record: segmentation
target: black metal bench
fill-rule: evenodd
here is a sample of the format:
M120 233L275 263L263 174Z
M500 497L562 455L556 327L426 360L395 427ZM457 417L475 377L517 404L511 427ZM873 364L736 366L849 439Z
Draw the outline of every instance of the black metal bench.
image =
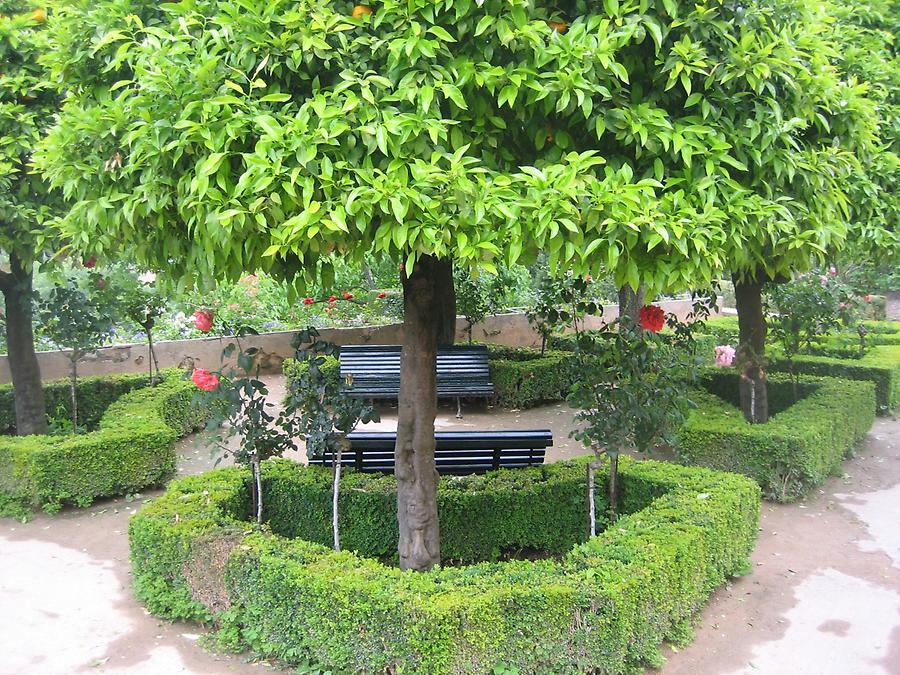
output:
M352 385L348 393L355 397L371 399L395 399L399 396L401 347L397 345L347 345L340 348L340 373L342 381L347 381L349 375ZM457 402L457 418L461 417L461 401L462 397L490 398L494 396L494 386L491 378L487 347L481 345L464 345L439 349L437 356L437 398L455 398Z
M436 444L435 459L438 472L442 474L463 474L480 473L501 468L519 468L543 464L545 456L545 449L553 444L552 431L544 429L536 430L478 431L451 431L435 432ZM347 435L351 449L342 453L340 465L365 472L393 472L396 432L353 432ZM331 466L333 462L331 454L327 453L323 456L311 459L309 463Z

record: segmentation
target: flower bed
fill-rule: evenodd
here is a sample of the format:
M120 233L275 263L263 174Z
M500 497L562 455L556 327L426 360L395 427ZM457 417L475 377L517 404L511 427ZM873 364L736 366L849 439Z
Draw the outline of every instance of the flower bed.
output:
M572 548L559 559L481 564L410 574L350 551L336 553L319 543L254 530L246 521L249 512L248 471L234 467L174 482L164 496L143 508L129 523L131 554L137 594L153 613L168 618L219 619L222 641L248 646L263 656L355 672L489 673L499 664L529 672L568 671L626 672L661 662L659 643L666 639L682 642L689 638L692 618L713 590L729 576L746 572L759 518L759 488L747 478L697 468L622 459L620 469L624 515L610 530ZM583 497L586 457L557 465L497 473L458 491L445 477L439 492L444 511L459 498L471 509L468 522L450 517L441 527L447 545L481 529L498 506L512 509L515 491L526 487L545 500L546 519L532 526L535 532L553 529L574 505L556 505L552 486L581 486L583 527L588 527ZM282 461L264 463L266 486L297 502L274 518L273 527L316 528L329 516L323 498L330 473L327 469L290 467ZM396 517L386 504L393 494L392 477L361 477L342 509L372 507L370 519ZM567 545L583 539L575 527ZM377 530L387 537L389 523Z
M95 498L127 494L166 481L175 471L175 440L201 426L205 416L191 405L194 388L192 383L181 380L180 371L168 371L164 381L154 388L135 389L138 383L137 376L83 379L80 388L96 393L95 402L120 387L131 386L132 390L118 398L103 413L96 431L76 435L48 436L0 436L0 515L26 516L30 509L41 507L52 512L69 503L87 507Z
M752 425L746 421L738 406L738 376L732 372L709 372L701 379L705 388L690 396L698 406L678 432L678 455L687 463L744 474L758 481L766 497L780 501L793 501L840 470L841 462L869 430L874 420L875 404L875 387L871 382L842 380L833 378L804 378L800 387L801 400L793 403L793 388L786 375L771 375L768 388L770 409L774 414L767 424Z

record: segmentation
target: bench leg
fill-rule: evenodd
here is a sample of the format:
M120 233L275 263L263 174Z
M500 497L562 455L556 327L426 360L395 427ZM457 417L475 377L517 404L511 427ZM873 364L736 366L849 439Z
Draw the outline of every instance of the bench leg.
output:
M463 417L461 405L461 398L457 396L457 411L456 418L458 419L462 419Z

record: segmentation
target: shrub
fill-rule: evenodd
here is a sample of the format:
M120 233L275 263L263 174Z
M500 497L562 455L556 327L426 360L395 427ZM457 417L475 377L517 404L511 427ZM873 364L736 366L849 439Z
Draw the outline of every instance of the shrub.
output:
M793 501L840 470L842 460L865 435L874 421L875 386L868 382L858 382L828 378L805 378L801 385L802 400L792 404L793 391L786 376L773 374L769 381L770 407L776 413L767 424L752 425L746 421L737 405L737 375L732 372L708 372L702 379L704 387L691 397L698 406L678 432L678 455L687 463L744 474L758 481L766 497L780 501Z
M283 366L283 373L286 379L285 384L288 389L295 382L299 381L300 377L307 371L309 366L308 362L299 360L292 358L284 359ZM325 356L325 360L320 369L330 380L336 383L340 377L340 367L339 360L332 356Z
M711 335L715 336L718 344L726 344L737 345L739 341L739 331L738 320L736 316L720 316L707 319L702 327L698 328L698 332L702 332Z
M6 503L6 515L21 515L29 509L40 507L52 512L65 503L87 506L96 498L132 493L151 485L161 484L173 474L175 469L174 440L202 426L205 415L191 404L194 387L190 382L182 381L176 371L167 371L165 380L156 387L135 390L125 394L110 406L100 420L98 431L78 435L50 436L0 437L0 503ZM100 391L110 391L94 384Z
M528 355L521 352L517 354L506 353L514 358L490 359L491 375L495 389L495 399L498 406L513 409L524 409L534 407L546 402L564 400L578 372L577 361L571 353L565 352L546 351L543 357L536 350Z
M795 372L806 375L834 377L850 380L868 381L874 383L876 396L875 409L878 414L888 414L900 405L900 345L879 345L867 349L866 354L860 358L838 358L826 356L800 355L793 357L793 367ZM788 371L788 360L775 357L770 361L769 369L776 371ZM848 352L847 356L851 356L853 352Z
M660 663L659 643L666 638L684 640L692 618L714 588L730 576L746 572L758 525L759 488L744 477L656 462L623 461L621 467L623 507L631 512L607 532L576 546L560 559L490 563L411 574L348 551L337 553L317 543L257 531L248 536L248 471L232 467L174 482L166 493L132 517L129 529L133 570L138 595L153 613L170 618L221 619L230 639L237 635L261 655L353 672L489 673L499 664L529 672L567 671L634 672L646 663ZM549 470L559 481L584 481L586 457L551 467L499 472L482 478L497 487L506 484L511 493ZM296 473L325 473L325 469L288 467L284 462L266 462L264 479L292 486L304 481ZM461 522L465 533L477 532L480 519L498 516L479 509L468 524ZM373 492L390 492L388 478L371 477ZM469 500L491 492L473 484ZM306 515L304 506L291 509L297 518ZM441 492L453 490L447 479L441 483ZM443 525L444 537L455 536Z
M78 383L79 422L90 429L95 427L110 404L126 393L149 384L148 374L120 374L118 375L81 378ZM43 387L46 407L51 417L68 420L71 415L71 401L68 378L43 383ZM11 384L0 385L0 435L10 434L15 432L15 417L13 388Z

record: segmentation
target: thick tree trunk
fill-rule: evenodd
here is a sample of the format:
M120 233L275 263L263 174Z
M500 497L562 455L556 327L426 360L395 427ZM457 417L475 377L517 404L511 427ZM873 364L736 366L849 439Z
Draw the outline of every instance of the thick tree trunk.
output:
M453 276L453 266L451 258L435 260L435 284L436 302L439 308L437 320L438 324L438 347L452 346L455 342L456 334L456 321L457 317L454 281ZM469 340L471 343L471 327L469 333Z
M440 540L436 498L438 479L434 455L435 450L434 423L437 407L436 366L439 326L439 314L444 306L438 294L444 290L445 263L427 256L419 259L409 277L403 274L404 306L404 334L402 347L397 436L395 451L395 474L397 481L397 507L399 530L399 560L401 569L423 571L429 569L440 562Z
M644 306L645 300L645 290L641 284L636 292L629 286L627 285L619 289L618 295L619 313L620 317L629 316L636 331L639 335L643 333L643 329L640 325L639 321L640 309Z
M755 280L734 278L735 294L739 325L739 346L737 352L738 361L742 369L740 381L740 396L741 408L746 419L752 423L766 423L769 417L768 410L766 375L764 368L765 344L767 330L762 301L762 282L760 273Z
M13 253L10 257L11 269L9 273L0 272L0 289L4 293L9 366L13 384L17 434L22 435L47 433L47 420L39 366L35 351L32 321L32 274L30 266L25 266Z

